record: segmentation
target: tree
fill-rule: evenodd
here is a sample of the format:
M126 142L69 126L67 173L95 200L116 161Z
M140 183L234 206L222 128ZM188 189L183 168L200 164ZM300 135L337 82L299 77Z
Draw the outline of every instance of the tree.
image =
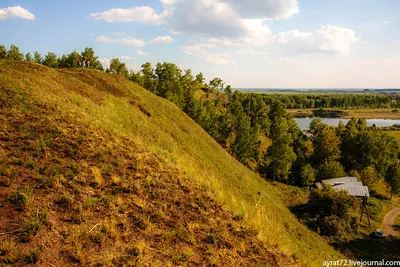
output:
M137 72L131 71L129 76L129 80L130 80L138 84L143 87L144 86L143 79L142 75L141 75L140 71Z
M313 156L315 165L318 165L334 161L340 159L340 151L339 147L340 143L340 138L336 134L336 130L323 124L322 128L315 129L312 137L312 141L314 146L314 154Z
M344 177L346 176L346 173L343 166L338 162L336 161L332 161L334 162L330 162L320 165L318 169L318 178L321 179L328 179Z
M307 186L312 185L315 181L315 171L311 165L309 164L305 164L301 169L301 184L299 185Z
M209 86L214 89L217 90L223 90L225 84L222 79L218 78L215 78L209 82Z
M7 57L7 51L5 46L4 45L0 45L0 59L6 59Z
M391 189L391 200L394 194L400 194L400 166L399 162L397 162L389 166L388 170L385 177L387 182L389 185Z
M93 49L89 47L88 47L81 53L81 57L87 62L88 66L88 68L103 70L105 70L104 69L100 61L99 61L97 56L95 56L95 53ZM78 56L74 55L75 58ZM125 72L124 74L126 74ZM126 76L128 76L127 74Z
M11 45L9 50L7 54L7 59L12 60L23 60L24 57L22 53L20 53L19 48L17 46L13 45Z
M34 62L40 64L44 63L43 62L43 58L42 60L41 54L36 51L34 54Z
M355 204L354 198L350 196L344 191L335 191L329 186L324 185L324 187L320 190L312 190L308 204L308 208L311 213L311 217L315 217L313 225L319 232L321 235L330 236L340 236L347 232L356 230L357 224L352 215L352 210Z
M119 59L117 58L115 58L111 60L109 69L110 73L122 75L122 76L127 77L129 76L128 71L128 70L125 63L121 63Z
M63 55L61 59L60 57L58 61L59 63L59 67L64 68L77 68L78 66L78 62L80 62L81 61L81 57L79 53L77 51L73 51L73 52L67 55L68 56Z
M32 62L33 60L33 59L30 53L28 52L25 56L25 60L29 62Z
M196 82L202 85L204 84L205 80L203 73L198 73L200 74L196 75Z
M292 136L289 132L289 126L287 118L287 113L285 110L285 105L279 102L277 102L272 106L269 114L268 114L271 121L271 131L270 136L273 141L271 146L268 148L266 156L267 173L270 173L275 180L277 178L281 181L287 181L290 174L293 163L295 162L297 157L293 149L293 140Z
M380 179L380 177L378 173L376 171L375 167L371 165L371 166L368 167L362 170L360 176L361 174L361 179L364 185L365 184L367 186L371 186Z
M46 56L44 60L43 61L43 65L44 65L51 68L57 68L58 66L58 62L56 54L54 53L49 52Z
M141 72L143 76L143 84L144 88L152 92L156 91L155 90L154 85L155 84L154 77L154 70L152 67L151 63L147 62L141 66Z

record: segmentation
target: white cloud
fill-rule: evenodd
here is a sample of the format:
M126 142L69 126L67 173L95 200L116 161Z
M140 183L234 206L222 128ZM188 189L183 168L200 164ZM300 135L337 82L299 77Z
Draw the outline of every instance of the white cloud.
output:
M124 60L134 60L135 58L134 57L126 56L121 56L120 58Z
M259 51L249 50L242 50L238 52L240 54L254 56L266 56L269 54L266 52Z
M90 17L103 20L107 22L115 22L117 21L150 23L158 25L162 24L166 24L170 32L175 33L198 35L206 37L233 37L238 38L247 37L247 35L256 35L263 34L269 31L268 27L264 25L265 20L286 17L297 12L297 0L264 0L265 3L259 5L260 0L253 0L249 1L251 6L240 4L241 0L160 0L164 8L162 14L157 14L153 8L146 6L123 9L112 9L99 13L92 13ZM260 9L256 11L250 12L251 9L256 9Z
M0 21L10 19L8 18L16 17L29 20L34 20L35 18L35 16L27 10L19 6L15 6L13 7L9 7L1 9L0 10Z
M102 64L104 68L109 68L111 59L105 58L101 58L103 59L99 59L100 63Z
M231 65L236 66L235 62L231 59L231 53L211 52L204 50L211 47L207 43L206 45L202 44L198 44L196 45L192 45L184 46L180 47L180 50L185 53L189 55L191 55L199 57L203 59L207 62L217 65Z
M385 21L382 23L387 24L391 24L391 21Z
M239 0L224 0L224 2L230 3L241 15L243 18L258 19L260 18L265 19L278 19L287 18L298 12L298 4L297 0L262 0L264 1L256 0L245 0L247 1Z
M231 55L228 53L223 53L219 54L209 54L204 57L205 60L210 63L217 65L221 65L225 66L229 65L236 66L236 63L231 59Z
M134 22L149 23L153 24L158 25L163 23L163 15L158 15L153 8L146 6L138 7L124 9L121 8L111 9L103 12L90 14L90 17L100 20L104 20L109 23L116 22Z
M350 45L357 42L359 40L356 36L353 30L346 28L329 25L322 25L316 32L302 32L298 30L294 30L286 32L282 32L273 37L274 41L283 45L289 46L289 50L301 53L315 53L319 52L326 53L337 53L348 54L350 51Z
M141 47L139 46L143 46L147 43L142 39L138 39L128 36L124 38L116 38L114 39L103 35L97 38L96 39L97 42L112 43L113 43L136 46Z
M171 43L175 40L169 36L159 36L157 37L152 40L151 39L151 43Z
M145 52L141 50L137 50L136 54L140 56L147 56L150 54L147 52Z
M304 58L296 58L284 57L282 58L275 59L273 58L268 58L267 61L269 64L274 65L297 65L301 64L308 63L308 60Z

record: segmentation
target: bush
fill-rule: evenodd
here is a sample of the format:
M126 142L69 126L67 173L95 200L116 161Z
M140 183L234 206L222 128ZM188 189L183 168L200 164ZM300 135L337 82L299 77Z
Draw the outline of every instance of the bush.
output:
M330 236L341 236L346 232L355 231L357 228L357 222L351 217L352 211L356 206L357 202L355 198L349 195L344 191L335 191L329 186L324 186L323 190L315 190L311 192L310 199L308 203L308 207L310 212L310 216L309 221L314 220L313 229L318 230L321 235ZM311 218L313 215L315 219Z

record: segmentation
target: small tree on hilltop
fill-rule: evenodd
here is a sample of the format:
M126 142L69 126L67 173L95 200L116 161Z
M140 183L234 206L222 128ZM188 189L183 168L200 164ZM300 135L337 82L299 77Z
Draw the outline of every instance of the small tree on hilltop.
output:
M7 57L7 51L5 46L4 45L0 45L0 59L6 59Z
M13 45L11 45L9 50L7 54L7 59L12 60L23 60L24 57L22 53L20 53L19 48L17 46Z
M28 52L25 56L25 60L29 62L32 62L33 60L33 59L30 53Z
M46 56L44 60L43 61L43 65L47 66L51 68L57 68L58 66L58 62L56 54L54 53L49 52Z
M34 62L40 64L44 63L43 62L43 61L42 57L40 53L36 51L34 54Z

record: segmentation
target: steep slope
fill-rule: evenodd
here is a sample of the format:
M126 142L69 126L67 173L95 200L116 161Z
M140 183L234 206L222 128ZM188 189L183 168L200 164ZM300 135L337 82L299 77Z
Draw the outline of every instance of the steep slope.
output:
M197 125L174 105L119 77L89 70L54 70L35 64L22 62L0 61L0 109L1 114L0 177L0 193L5 200L0 207L0 213L7 215L1 222L4 237L14 236L27 243L9 241L0 256L16 246L21 250L39 249L44 260L60 260L65 263L100 263L105 265L122 264L128 261L180 264L254 265L258 264L290 266L320 266L323 260L344 258L321 238L304 227L277 198L272 186L240 164L226 152ZM35 250L24 259L35 258ZM26 220L21 224L22 216Z

